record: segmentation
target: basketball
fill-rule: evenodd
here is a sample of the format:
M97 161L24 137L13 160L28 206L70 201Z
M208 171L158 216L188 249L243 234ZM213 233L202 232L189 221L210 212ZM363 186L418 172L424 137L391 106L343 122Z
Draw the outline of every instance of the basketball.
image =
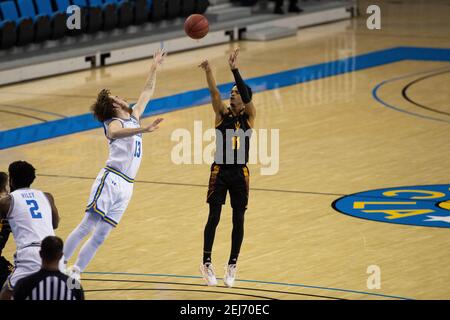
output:
M200 14L191 14L186 20L184 25L185 31L188 36L193 39L200 39L206 36L209 31L209 25L208 21L206 17Z

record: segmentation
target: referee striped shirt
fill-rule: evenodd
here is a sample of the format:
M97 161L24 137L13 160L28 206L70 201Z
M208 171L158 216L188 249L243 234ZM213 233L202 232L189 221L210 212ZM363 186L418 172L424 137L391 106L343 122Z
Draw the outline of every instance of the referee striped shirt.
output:
M50 271L42 269L39 271L18 281L14 289L14 299L17 300L84 300L84 295L82 287L79 283L75 284L75 281L59 271Z

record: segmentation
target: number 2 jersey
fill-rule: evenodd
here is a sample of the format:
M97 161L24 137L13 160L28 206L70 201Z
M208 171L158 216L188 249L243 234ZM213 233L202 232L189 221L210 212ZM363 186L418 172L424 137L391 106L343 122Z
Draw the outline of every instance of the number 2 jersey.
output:
M42 191L28 188L21 188L10 193L11 199L10 209L7 216L16 245L18 251L19 250L34 244L39 244L46 237L55 235L53 228L52 217L52 211L50 203L46 195Z
M134 179L139 169L142 157L142 134L137 134L129 137L117 139L109 139L109 157L106 163L107 167L114 169L131 179ZM111 122L116 120L120 121L123 128L140 128L139 121L132 116L129 119L113 118L104 122L105 136L107 133L108 127Z

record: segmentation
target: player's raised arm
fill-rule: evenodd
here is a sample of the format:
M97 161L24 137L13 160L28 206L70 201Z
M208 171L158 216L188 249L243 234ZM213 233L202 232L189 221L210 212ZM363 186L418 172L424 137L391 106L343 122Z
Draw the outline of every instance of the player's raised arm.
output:
M245 113L247 113L249 117L249 121L251 126L253 127L255 116L256 118L256 110L251 98L251 96L244 81L241 76L238 69L238 61L239 47L230 54L229 59L229 65L234 77L238 91L245 106Z
M221 98L220 92L217 87L215 79L209 64L208 60L204 60L199 66L205 71L207 81L212 101L213 108L216 115L216 124L222 120L222 116L226 113L226 107Z
M164 49L158 49L153 56L153 61L148 78L147 79L144 88L139 97L138 101L133 109L132 116L139 120L146 107L148 103L152 97L155 89L156 81L156 73L158 68L163 62L167 54Z
M113 120L108 126L107 133L107 137L110 139L119 139L129 137L138 134L152 132L159 128L159 123L163 122L163 118L157 118L153 123L149 125L136 128L123 128L121 122L117 120Z

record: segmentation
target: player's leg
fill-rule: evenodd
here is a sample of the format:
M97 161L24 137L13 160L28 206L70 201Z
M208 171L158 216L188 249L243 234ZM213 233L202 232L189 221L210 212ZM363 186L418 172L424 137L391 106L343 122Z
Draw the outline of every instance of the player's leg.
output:
M225 202L227 190L222 171L219 165L213 164L211 167L211 171L207 196L207 201L209 204L209 210L208 219L204 231L203 260L200 266L200 271L207 285L213 286L217 285L217 282L211 258L216 229L220 220L220 217L222 206Z
M230 287L233 286L237 270L237 263L244 236L244 218L248 203L249 185L249 173L248 168L245 166L241 168L237 168L235 174L234 172L232 184L230 187L230 200L233 211L233 226L231 240L231 250L228 263L226 269L224 279L225 284Z
M35 246L30 246L19 250L15 253L14 257L14 261L15 267L13 271L9 276L4 285L0 294L0 300L10 300L12 297L14 288L18 281L34 273L39 271L41 268L41 258L39 253L40 249L39 245Z
M1 289L0 294L0 300L11 300L13 296L13 287L10 280L12 275L12 272L8 277Z
M211 259L212 249L215 237L216 229L219 223L221 214L222 204L210 203L209 206L209 213L207 222L205 226L204 233L203 257L203 264L211 263Z
M81 249L76 262L74 266L74 270L79 273L83 272L93 258L100 247L114 228L120 221L128 205L132 195L133 189L133 184L116 175L110 175L105 183L105 191L98 199L94 209L100 212L99 216L101 220L95 227L90 238L86 242ZM104 212L99 208L105 208Z
M76 272L80 273L84 271L87 266L95 255L100 246L102 245L114 227L110 224L104 221L100 221L96 226L91 236L82 247L79 254L77 259L73 268Z
M244 235L244 218L246 207L239 206L241 207L233 207L232 220L233 224L232 235L231 250L229 259L228 263L229 265L236 264L238 259L241 246L243 241Z
M13 267L9 261L5 258L1 256L3 248L4 248L8 240L11 230L8 221L5 219L0 221L0 288L2 288L8 277L11 273L13 269Z
M96 225L102 218L101 213L97 212L100 200L100 211L108 208L103 207L109 203L109 194L108 177L109 173L105 170L101 169L97 177L91 188L91 189L85 216L79 225L74 229L65 242L64 247L64 265L71 258L74 252L84 238L94 229Z
M14 269L13 265L5 258L2 256L0 256L0 288L3 287L3 286L7 279Z
M74 252L83 239L93 230L99 221L101 221L101 217L98 215L86 211L85 216L81 222L72 232L67 239L64 246L64 255L65 263L71 258Z
M5 284L1 290L0 295L0 300L11 300L13 295L13 291L11 290L7 287L7 283L5 283Z

